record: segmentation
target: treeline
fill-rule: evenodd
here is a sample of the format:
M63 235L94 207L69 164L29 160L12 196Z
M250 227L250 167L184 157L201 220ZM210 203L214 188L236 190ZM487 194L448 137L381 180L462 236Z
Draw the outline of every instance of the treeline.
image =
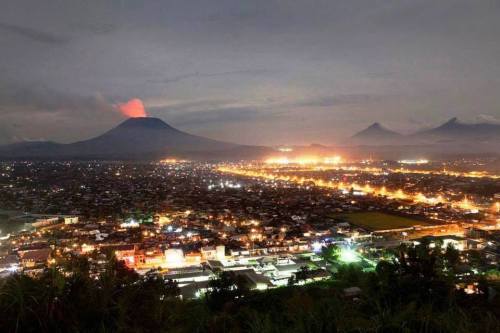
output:
M381 261L373 272L364 272L357 265L341 265L331 280L300 286L289 286L262 292L250 291L245 281L226 271L210 283L211 291L197 301L180 300L178 285L154 272L141 276L114 259L110 260L105 270L97 278L90 274L87 259L73 258L62 268L48 270L36 279L23 275L15 275L0 281L0 332L260 332L464 332L500 332L500 304L493 288L484 280L477 280L477 293L469 295L456 287L458 279L452 270L457 255L430 248L424 244L416 247L403 248L391 262ZM357 286L362 290L359 295L345 295L344 288ZM333 251L325 251L333 261Z

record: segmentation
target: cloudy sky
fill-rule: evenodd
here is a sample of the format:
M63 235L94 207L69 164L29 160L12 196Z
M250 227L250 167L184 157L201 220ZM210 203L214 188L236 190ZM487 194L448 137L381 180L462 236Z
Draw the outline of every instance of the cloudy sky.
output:
M0 142L42 139L69 142L94 136L126 119L119 111L120 106L142 100L148 113L188 132L240 143L276 144L291 143L333 143L377 121L404 133L434 125L456 116L465 121L500 121L500 1L348 0L151 0L3 0L0 15Z

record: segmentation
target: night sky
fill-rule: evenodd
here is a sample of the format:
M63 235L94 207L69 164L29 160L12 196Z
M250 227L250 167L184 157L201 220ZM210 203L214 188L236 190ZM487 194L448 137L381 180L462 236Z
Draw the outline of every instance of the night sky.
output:
M125 120L125 114L136 115L142 101L148 115L158 117L186 132L246 144L335 143L376 121L405 133L439 124L454 116L465 121L498 122L500 118L500 1L390 0L305 1L291 0L181 0L177 1L99 0L2 0L0 14L0 143L23 140L49 140L68 142L93 137Z

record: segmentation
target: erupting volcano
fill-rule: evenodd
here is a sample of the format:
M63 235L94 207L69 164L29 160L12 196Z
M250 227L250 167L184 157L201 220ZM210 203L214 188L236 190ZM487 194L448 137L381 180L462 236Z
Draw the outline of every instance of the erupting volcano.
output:
M147 116L145 112L124 114L130 117L114 128L101 135L94 138L69 144L59 144L51 142L32 142L0 147L0 157L18 158L33 157L39 158L92 159L157 159L166 156L176 156L194 158L208 158L213 159L217 156L242 158L250 156L252 158L269 153L268 149L261 147L239 145L215 140L190 134L179 130L171 126L160 119ZM140 101L130 100L124 108L129 111L136 110L144 110ZM134 109L134 104L141 106Z

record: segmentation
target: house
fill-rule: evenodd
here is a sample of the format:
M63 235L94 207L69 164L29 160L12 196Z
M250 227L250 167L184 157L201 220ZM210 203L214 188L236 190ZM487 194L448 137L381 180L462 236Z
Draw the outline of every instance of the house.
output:
M33 268L42 265L48 265L49 261L51 258L51 248L42 248L44 249L29 250L23 251L19 251L20 262L23 268Z

